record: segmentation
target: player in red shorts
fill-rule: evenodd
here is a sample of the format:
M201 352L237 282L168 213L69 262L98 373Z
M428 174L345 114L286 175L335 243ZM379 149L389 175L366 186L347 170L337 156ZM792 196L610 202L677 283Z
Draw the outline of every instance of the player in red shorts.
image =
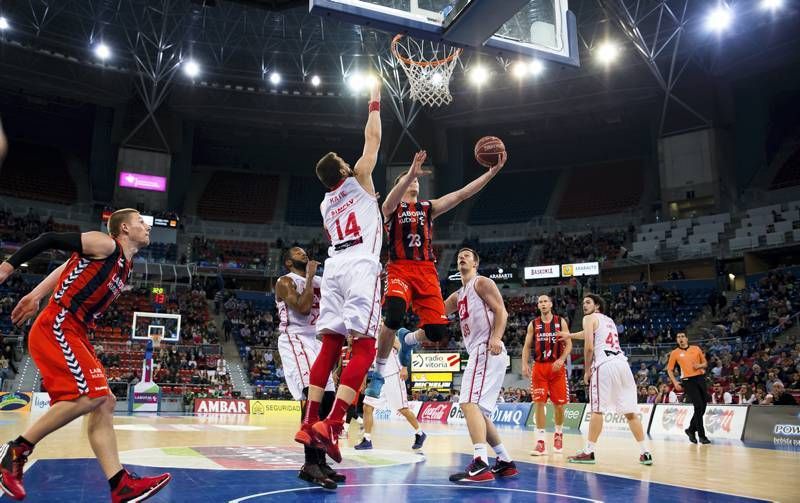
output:
M23 467L35 445L48 435L77 418L88 414L88 434L91 446L110 485L112 502L143 501L163 488L171 479L169 474L141 478L125 470L120 463L113 423L113 415L116 399L109 389L103 366L97 359L86 332L121 293L130 277L134 254L149 244L149 227L135 209L122 209L113 213L108 221L109 234L98 232L45 233L24 245L5 262L0 265L0 285L21 265L49 248L74 252L67 261L52 272L18 303L12 313L12 322L18 325L36 314L40 300L54 290L53 295L32 326L29 335L29 351L42 375L44 385L51 399L51 407L19 437L0 447L0 489L14 499L21 500L26 496L23 480Z
M552 313L552 298L546 294L538 296L539 316L529 323L522 353L522 374L531 378L531 369L529 365L532 346L535 350L531 392L535 408L536 433L535 438L536 443L531 455L538 456L545 455L546 451L544 438L546 422L545 405L549 397L553 404L555 428L553 452L562 453L563 442L564 405L569 402L568 378L565 365L566 360L572 349L571 338L559 342L558 337L560 333L569 334L569 321Z
M500 156L497 164L479 177L460 189L437 199L418 200L420 189L419 178L431 172L421 169L427 155L424 150L416 154L409 170L395 179L393 188L382 205L382 211L389 237L388 245L389 259L383 304L385 319L380 333L376 361L376 368L365 394L374 398L379 398L387 361L393 346L396 333L402 343L399 355L402 366L410 367L410 349L420 342L439 342L446 336L448 323L445 311L432 243L433 239L433 220L476 194L494 177L505 164L507 157L505 153ZM403 319L409 307L420 317L419 328L415 333L402 328Z

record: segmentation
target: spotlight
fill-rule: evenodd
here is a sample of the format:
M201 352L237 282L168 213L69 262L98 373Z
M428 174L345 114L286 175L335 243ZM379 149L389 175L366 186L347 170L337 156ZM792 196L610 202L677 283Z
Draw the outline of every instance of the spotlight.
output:
M269 78L270 82L274 85L278 85L281 81L281 76L280 74L276 72L272 72Z
M373 74L368 74L366 78L366 85L370 88L376 84L378 78Z
M358 72L355 72L347 78L347 85L352 91L357 92L363 89L366 83L365 76Z
M317 87L321 84L321 80L319 76L317 75L312 76L310 83L311 81L312 86Z
M544 64L540 60L536 59L531 61L529 65L529 71L533 76L537 76L541 74L544 70Z
M517 78L521 79L525 77L529 72L529 65L521 61L517 61L512 67L512 74Z
M194 78L198 76L200 72L200 67L198 63L192 59L190 59L183 63L183 70L186 75L191 78Z
M106 44L102 43L97 44L94 49L94 53L98 59L103 60L108 59L111 55L111 49Z
M6 17L0 16L0 30L5 30L9 28L11 26L10 25L8 21Z
M706 18L706 28L711 31L721 32L729 28L733 21L733 13L729 6L721 2L717 7L710 11Z
M619 54L619 48L615 42L607 41L602 43L597 47L596 52L596 56L599 61L603 64L607 65L613 62L618 58Z
M469 78L472 83L477 86L481 86L489 80L489 72L485 67L477 66L470 70L469 74Z
M762 9L775 11L783 6L783 0L762 0L760 4Z

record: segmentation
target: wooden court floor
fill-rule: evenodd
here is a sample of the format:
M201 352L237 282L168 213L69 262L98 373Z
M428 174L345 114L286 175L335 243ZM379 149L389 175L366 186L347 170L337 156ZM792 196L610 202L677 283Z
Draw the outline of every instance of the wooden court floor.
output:
M534 501L528 493L537 493L536 501L564 500L558 495L585 494L581 499L594 501L649 500L717 501L723 494L786 502L800 501L800 452L747 448L734 443L699 446L680 440L650 440L655 463L649 467L638 464L638 448L630 435L602 435L596 451L597 465L571 465L565 459L584 445L579 435L565 435L565 453L536 458L529 455L533 442L533 431L515 428L500 429L503 440L513 457L526 467L513 488L502 486L507 501ZM284 475L282 500L310 501L311 490L302 489L306 484L294 478L302 460L301 449L291 440L297 428L294 419L244 415L212 415L204 416L116 416L115 427L123 463L137 466L140 473L184 470L191 475L182 483L205 484L203 492L189 499L175 487L172 492L166 490L152 501L268 501L268 496L236 499L230 487L220 488L233 472L250 473L254 470L273 470ZM422 424L429 437L421 454L410 451L413 435L407 423L377 421L373 437L374 451L355 451L350 448L360 440L359 427L355 422L348 439L342 441L345 461L341 467L351 480L361 482L343 492L344 485L335 493L318 493L314 501L334 501L346 494L349 502L362 500L374 486L403 479L402 486L427 486L450 495L446 474L462 469L472 450L465 426ZM65 478L71 477L74 485L83 487L71 501L107 501L102 475L89 447L85 420L79 419L42 441L35 449L25 479L30 501L53 501L52 496L65 495L52 480L63 468ZM0 431L3 440L15 437L37 416L27 413L1 412ZM258 477L265 484L254 488L252 494L272 495L267 478ZM668 488L688 488L708 491L687 493L669 493ZM461 495L456 499L484 501L480 496ZM397 498L418 499L408 491ZM301 493L288 492L299 486ZM212 482L217 473L221 482ZM441 502L450 497L434 497ZM549 491L540 490L546 482Z

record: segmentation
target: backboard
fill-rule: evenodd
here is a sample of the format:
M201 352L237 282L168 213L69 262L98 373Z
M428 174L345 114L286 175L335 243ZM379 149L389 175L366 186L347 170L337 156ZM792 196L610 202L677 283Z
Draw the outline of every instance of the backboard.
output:
M133 320L131 330L131 338L134 340L152 340L156 335L160 340L160 342L180 342L180 336L181 315L175 314L144 312L137 311L133 313Z
M475 48L482 52L493 53L517 54L549 60L573 66L579 66L576 22L574 14L568 10L568 0L310 0L310 13L334 17L355 24L359 24L394 33L403 33L416 37L445 41L458 46Z

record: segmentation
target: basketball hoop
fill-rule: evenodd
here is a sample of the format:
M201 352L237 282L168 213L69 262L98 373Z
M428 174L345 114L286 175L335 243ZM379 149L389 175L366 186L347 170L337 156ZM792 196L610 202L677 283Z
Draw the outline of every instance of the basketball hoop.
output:
M157 349L160 347L161 341L163 337L163 334L159 333L153 333L152 335L151 333L151 338L153 345L153 349Z
M462 49L448 46L442 43L414 39L398 33L393 39L391 45L391 51L400 64L410 84L410 98L424 105L433 106L440 106L449 104L452 100L449 88L449 83Z

